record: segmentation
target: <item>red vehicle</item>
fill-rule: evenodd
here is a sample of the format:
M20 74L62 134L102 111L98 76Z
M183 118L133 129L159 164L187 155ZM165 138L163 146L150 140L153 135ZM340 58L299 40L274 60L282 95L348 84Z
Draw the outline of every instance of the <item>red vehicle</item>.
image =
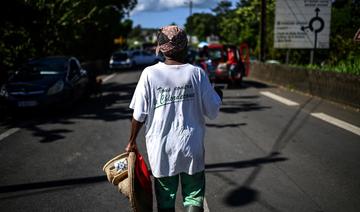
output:
M230 45L215 44L211 44L204 47L199 53L200 60L199 61L200 66L206 71L208 75L211 82L217 83L240 84L242 80L242 78L248 74L248 69L242 56L240 49Z

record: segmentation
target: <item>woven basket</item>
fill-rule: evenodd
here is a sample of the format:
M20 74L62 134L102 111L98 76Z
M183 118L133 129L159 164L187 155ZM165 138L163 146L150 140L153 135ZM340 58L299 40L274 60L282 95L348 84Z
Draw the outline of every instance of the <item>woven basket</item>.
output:
M119 183L118 186L119 191L128 197L133 211L138 211L137 208L136 200L135 183L136 179L135 174L135 169L136 155L134 152L130 152L128 158L128 174L127 178Z
M135 171L136 155L133 151L129 153L124 153L115 157L109 161L104 165L103 170L105 172L110 183L117 186L119 191L127 197L129 198L130 206L131 204L132 211L137 212L152 212L152 198L149 198L149 195L146 191L141 188L135 175ZM127 162L127 168L123 171L117 173L115 165L118 161L124 161L125 159Z

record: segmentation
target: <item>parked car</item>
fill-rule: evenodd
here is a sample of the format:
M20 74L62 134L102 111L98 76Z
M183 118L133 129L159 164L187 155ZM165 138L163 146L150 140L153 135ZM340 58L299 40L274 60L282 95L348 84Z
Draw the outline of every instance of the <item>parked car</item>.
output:
M142 65L151 65L156 63L159 61L159 57L158 57L154 54L147 51L141 50L135 50L131 52L131 58L133 66Z
M78 60L74 57L57 56L55 57L47 57L31 60L16 70L16 71L1 88L0 93L0 98L9 106L15 108L25 108L41 106L48 107L51 105L65 105L82 97L87 92L89 81L86 70L82 69Z
M156 63L161 60L161 58L150 52L142 50L134 50L132 51L120 51L113 53L111 57L110 56L109 67L111 69L112 69L132 68L136 66L151 65Z
M235 46L228 46L220 44L211 44L205 47L199 52L199 56L197 64L204 69L207 73L209 77L210 81L217 83L218 82L223 82L227 83L232 84L240 83L245 75L245 67L244 63L241 59L239 51ZM228 51L229 47L233 55L231 60Z
M116 52L111 55L109 63L109 68L112 69L116 69L131 68L133 64L132 63L131 56L131 52L127 51L118 51L120 52Z

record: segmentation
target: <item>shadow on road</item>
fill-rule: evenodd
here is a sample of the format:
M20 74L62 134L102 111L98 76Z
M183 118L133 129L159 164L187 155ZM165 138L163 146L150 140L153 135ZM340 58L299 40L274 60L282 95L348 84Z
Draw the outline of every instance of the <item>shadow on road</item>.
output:
M262 106L256 102L251 102L233 101L224 101L221 108L220 109L221 112L226 113L234 113L245 112L254 111L258 111L272 108L269 106Z
M214 174L226 182L230 185L234 186L235 188L230 190L225 196L223 200L225 204L234 207L240 207L251 203L256 201L261 205L271 211L275 212L280 211L268 203L263 199L261 199L260 192L250 187L262 170L264 165L274 162L278 162L287 160L289 159L278 156L281 155L281 151L286 147L291 140L304 125L309 118L312 111L315 111L317 107L321 104L321 101L310 108L310 112L306 113L305 117L300 117L301 111L308 105L309 105L313 98L309 98L306 102L301 105L293 115L275 140L270 152L265 157L248 161L240 162L234 162L224 163L223 165L235 168L251 167L255 167L254 169L247 178L241 185L231 179L220 173ZM221 164L216 165L212 164L213 165L207 165L207 168L217 167L221 167Z
M219 128L228 128L228 127L232 128L236 128L240 126L244 126L248 124L245 123L241 123L237 124L206 124L206 127Z
M224 96L223 99L256 99L260 97L259 95L247 95L243 96Z
M69 189L80 186L97 183L103 182L107 181L107 177L105 176L99 176L80 178L68 179L53 181L38 182L34 183L21 184L2 186L0 186L0 194L5 194L5 196L0 197L0 201L1 200L16 198L37 194L53 192L56 192L60 190ZM16 193L20 191L22 193Z
M280 157L278 153L274 153L265 157L245 161L231 162L205 165L207 174L209 172L219 178L230 186L235 187L235 188L230 190L225 196L223 201L228 205L232 207L240 207L251 203L256 201L264 207L274 212L279 211L264 200L260 198L260 192L252 188L251 189L251 185L256 178L260 171L263 165L269 164L286 161L288 160L288 158ZM249 168L251 167L255 167L254 171L250 175L246 180L246 181L239 186L237 181L228 177L221 173L226 172L230 172L236 169L245 168ZM229 168L227 169L217 169L219 168Z
M276 155L273 157L265 157L253 159L251 160L243 161L229 162L223 163L209 164L205 165L205 169L208 170L206 169L225 168L223 167L229 168L238 169L243 168L254 167L265 164L278 162L282 162L288 160L287 158L283 157L277 157Z
M235 96L230 96L224 95L223 98L223 102L220 111L224 113L233 113L231 114L242 112L259 111L272 108L269 106L265 106L261 105L257 99L261 96L257 95L253 95ZM268 88L269 86L265 84L253 81L245 81L242 87L231 87L230 89L238 90L243 89L250 88L248 87L263 88Z
M102 175L104 176L99 176L80 178L68 179L53 181L38 182L34 183L20 184L4 186L0 186L0 193L4 193L29 190L58 187L73 185L89 184L107 181L107 179L106 175Z
M252 88L250 87L255 88L272 88L276 86L269 85L261 82L248 79L247 79L245 80L244 80L242 84L242 88Z
M57 107L50 110L45 110L40 108L28 110L18 110L14 111L0 122L0 126L6 129L17 127L28 130L36 137L41 137L40 142L45 143L57 141L66 137L66 134L72 132L72 130L61 128L48 130L41 127L41 125L48 124L62 124L68 126L75 125L78 119L99 120L109 122L125 119L131 119L132 112L128 107L132 94L136 87L136 83L118 84L120 83L107 83L102 86L100 92L94 94L87 98L67 107Z
M252 202L257 199L258 199L259 192L251 188L244 186L242 186L238 188L234 190L233 190L228 194L226 198L226 202L228 205L235 206L240 206L248 204Z
M260 88L258 89L265 88L272 88L276 86L273 86L260 82L249 79L244 79L241 84L231 85L230 85L226 88L231 89L239 89L256 88Z
M223 102L220 111L226 113L236 113L243 112L256 111L260 111L266 109L271 109L271 107L269 106L263 106L260 104L255 100L253 99L257 99L260 96L241 96L237 97L233 96L232 97L228 96L224 96Z

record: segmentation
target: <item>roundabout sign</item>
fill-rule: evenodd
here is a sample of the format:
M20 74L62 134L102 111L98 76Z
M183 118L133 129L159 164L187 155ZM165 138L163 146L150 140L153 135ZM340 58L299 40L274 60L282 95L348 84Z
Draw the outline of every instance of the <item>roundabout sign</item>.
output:
M330 23L331 11L331 0L277 0L276 3L275 31L274 36L274 47L279 48L292 49L290 48L301 49L306 49L329 48Z
M311 29L309 30L315 33L314 42L314 49L318 48L317 47L317 37L318 33L320 33L324 28L324 24L325 26L324 20L320 17L318 15L320 11L320 9L318 8L315 9L316 15L316 16L311 19L308 26L302 26L301 29L302 31L306 32L306 29ZM318 24L315 23L319 22L318 23Z

